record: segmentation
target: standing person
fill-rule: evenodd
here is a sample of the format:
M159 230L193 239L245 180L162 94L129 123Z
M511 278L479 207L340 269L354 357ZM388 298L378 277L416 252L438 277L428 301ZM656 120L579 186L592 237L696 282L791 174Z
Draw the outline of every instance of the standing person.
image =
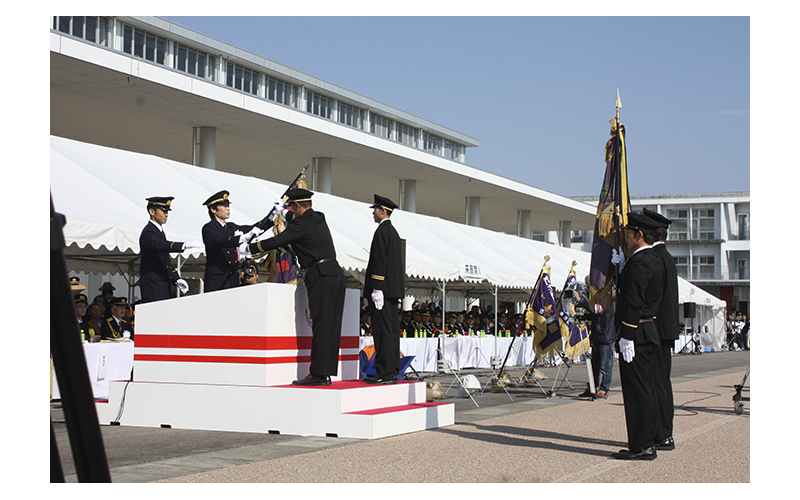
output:
M673 434L674 405L671 381L671 370L672 352L674 348L674 341L679 338L680 321L679 316L679 300L677 271L674 259L667 249L665 244L668 233L668 228L672 221L660 214L644 208L643 213L658 224L655 236L656 241L653 245L653 251L659 258L663 267L663 297L656 318L656 323L659 333L660 343L655 360L655 382L658 413L658 421L655 437L655 450L675 450L675 445Z
M590 335L592 367L593 376L596 388L596 393L592 394L589 385L579 397L599 399L607 399L609 394L613 371L613 351L616 340L615 317L613 306L605 309L599 304L595 304L595 311L591 310L588 298L581 296L578 306L584 309L592 323ZM586 276L584 281L588 289L589 276Z
M266 228L266 218L254 225L246 225L240 226L227 220L230 218L230 207L229 192L223 190L211 196L203 203L208 209L208 213L211 220L203 226L202 231L203 242L206 250L206 264L204 276L204 290L207 292L231 288L239 286L238 257L237 247L263 232Z
M140 286L143 303L167 299L171 297L169 284L176 285L182 294L188 292L189 288L188 283L180 277L169 257L169 253L178 253L190 248L197 248L202 247L202 243L195 240L187 242L172 242L167 240L164 231L163 226L167 221L173 197L151 197L146 199L150 220L143 229L140 236Z
M312 192L304 189L292 189L286 195L291 205L291 214L287 214L287 223L284 231L273 237L239 247L240 251L255 254L290 245L297 258L299 267L305 271L304 282L308 292L308 305L312 320L312 338L311 360L308 377L291 382L301 386L331 386L331 376L337 376L342 320L345 296L345 281L343 272L336 259L336 252L324 214L312 208ZM269 229L274 224L270 220L263 229ZM275 203L279 208L280 202Z
M365 274L364 296L368 299L368 310L372 318L373 336L376 351L375 376L364 379L367 384L396 384L399 373L399 320L396 312L398 302L405 296L403 259L401 239L389 219L397 205L388 198L374 194L373 219L378 225L372 240L369 259Z
M642 214L630 213L625 230L626 245L632 254L620 275L620 291L617 301L615 318L619 339L620 362L619 366L624 404L628 442L628 449L612 454L615 459L636 460L651 460L656 458L655 439L657 412L654 375L655 359L660 342L657 325L654 321L659 309L663 293L663 265L652 249L657 224Z

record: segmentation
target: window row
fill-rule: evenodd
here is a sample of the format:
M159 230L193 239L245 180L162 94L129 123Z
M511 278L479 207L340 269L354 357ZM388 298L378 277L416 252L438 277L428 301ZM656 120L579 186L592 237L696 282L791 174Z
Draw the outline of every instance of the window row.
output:
M89 16L52 16L52 29L130 54L134 56L208 80L223 83L229 87L297 109L302 107L301 87L230 61L224 61L220 64L219 58L208 53L168 39L124 23L117 23L118 42L114 42L114 19L109 17ZM430 133L312 91L308 90L305 97L305 112L361 130L366 130L369 120L369 133L416 148L441 157L464 163L466 150L465 146L449 141Z

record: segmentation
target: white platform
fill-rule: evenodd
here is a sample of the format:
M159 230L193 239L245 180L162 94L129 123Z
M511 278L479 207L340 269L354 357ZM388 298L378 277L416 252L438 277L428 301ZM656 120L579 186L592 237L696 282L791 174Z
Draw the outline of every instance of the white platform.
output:
M370 385L360 381L335 382L329 387L299 387L290 385L269 387L138 382L112 382L109 402L96 404L100 424L109 424L117 418L124 391L124 405L119 424L146 427L168 426L172 428L284 434L308 436L327 436L374 439L454 424L454 404L425 403L425 384L421 382L400 382L396 385Z
M369 385L357 380L359 357L359 295L357 290L346 290L337 375L329 387L301 387L291 385L291 381L308 375L312 338L305 286L265 283L137 306L137 322L135 335L133 381L111 381L108 400L96 402L99 423L151 427L169 426L173 428L373 439L454 424L454 404L425 403L425 384L421 382L401 382L395 385Z

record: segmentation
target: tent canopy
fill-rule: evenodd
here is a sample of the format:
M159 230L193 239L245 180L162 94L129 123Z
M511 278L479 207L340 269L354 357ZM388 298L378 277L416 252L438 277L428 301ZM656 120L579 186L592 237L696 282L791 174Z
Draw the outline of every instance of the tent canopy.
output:
M201 228L209 220L207 209L202 204L210 195L223 189L230 191L232 221L241 224L252 223L263 218L287 186L268 181L189 165L149 155L124 151L50 136L51 196L56 211L66 216L64 231L68 266L75 271L138 274L139 234L149 219L145 199L152 196L175 196L165 229L168 239L174 241L202 240ZM407 294L437 297L442 292L475 298L497 297L501 300L526 301L535 285L546 255L550 257L551 279L556 287L561 287L573 262L579 280L588 274L591 257L589 253L396 209L390 220L406 243ZM317 192L313 199L315 210L325 213L337 252L337 260L347 272L352 286L362 283L372 237L376 227L369 204ZM692 301L713 308L724 307L725 303L681 279L681 302ZM183 276L202 276L204 254L202 249L192 249L181 254ZM371 201L373 193L364 193L364 199ZM286 166L297 173L302 166Z

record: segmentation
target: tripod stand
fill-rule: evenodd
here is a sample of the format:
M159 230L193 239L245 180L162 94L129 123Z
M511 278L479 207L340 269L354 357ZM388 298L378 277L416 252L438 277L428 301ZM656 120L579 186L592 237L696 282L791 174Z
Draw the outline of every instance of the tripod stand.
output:
M695 332L693 326L689 328L690 336L689 340L682 348L679 352L679 354L702 354L698 337L699 333Z

